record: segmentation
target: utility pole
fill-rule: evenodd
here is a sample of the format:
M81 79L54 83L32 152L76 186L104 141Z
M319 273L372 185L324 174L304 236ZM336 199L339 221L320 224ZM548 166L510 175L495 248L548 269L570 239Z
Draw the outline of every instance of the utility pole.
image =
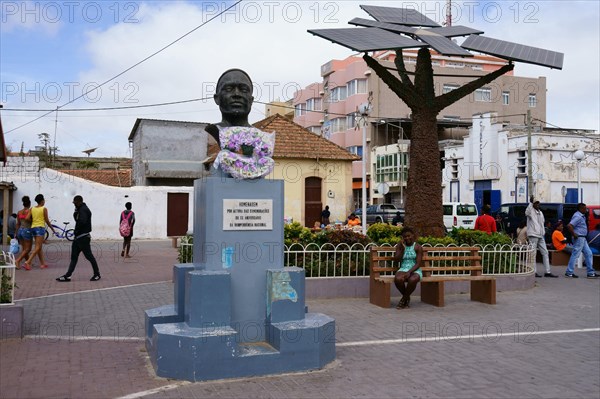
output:
M527 198L530 198L533 194L533 186L532 163L532 140L531 136L532 132L532 128L531 111L527 109L527 158L528 164L527 168L528 178L528 193Z

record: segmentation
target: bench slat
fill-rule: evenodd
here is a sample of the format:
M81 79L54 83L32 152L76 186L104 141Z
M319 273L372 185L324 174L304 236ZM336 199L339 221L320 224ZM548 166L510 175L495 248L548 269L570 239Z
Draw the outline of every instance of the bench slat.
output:
M475 271L479 270L481 271L483 270L482 266L450 266L452 267L445 266L441 266L439 267L421 267L421 271Z
M424 277L419 281L424 282L429 282L452 281L469 281L474 280L479 281L494 280L494 277L486 276L455 275L457 276L436 276ZM393 283L395 276L381 276L374 279L378 281L386 283Z
M473 260L480 260L483 258L480 256L464 256L458 255L460 256L424 256L422 257L423 261L437 261L435 260L444 261L452 261Z
M478 281L495 280L495 277L486 276L482 276L459 275L455 276L434 276L424 277L419 281L424 282L431 282L452 281L469 281L474 280Z
M481 249L477 247L422 247L424 252L469 252L478 251Z

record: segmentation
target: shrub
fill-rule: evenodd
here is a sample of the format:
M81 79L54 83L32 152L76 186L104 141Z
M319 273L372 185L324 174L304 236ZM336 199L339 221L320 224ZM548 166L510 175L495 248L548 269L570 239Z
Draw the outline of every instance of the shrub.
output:
M294 243L299 243L305 245L311 242L314 242L315 236L311 231L311 230L303 226L298 222L294 222L292 223L284 225L284 244L288 246L292 245Z
M401 235L402 227L396 226L391 225L386 223L375 223L370 226L367 231L367 236L374 242L379 245L386 243L393 245L397 244L401 239Z
M450 232L449 237L452 237L458 245L477 245L481 246L490 245L499 245L512 244L511 238L507 235L503 233L496 233L488 234L485 232L477 230L465 229L460 228L458 229L454 229Z
M369 244L371 241L368 237L360 233L349 230L326 230L323 238L327 240L325 242L329 243L335 246L344 243L350 245L358 243L365 245Z
M180 245L178 248L178 263L189 263L193 262L193 248L187 245ZM188 244L193 245L193 235L187 235L180 238L180 244Z
M422 245L424 244L428 244L432 246L444 246L455 245L457 244L455 240L451 237L450 236L442 237L424 236L426 237L419 237L417 240L418 243Z

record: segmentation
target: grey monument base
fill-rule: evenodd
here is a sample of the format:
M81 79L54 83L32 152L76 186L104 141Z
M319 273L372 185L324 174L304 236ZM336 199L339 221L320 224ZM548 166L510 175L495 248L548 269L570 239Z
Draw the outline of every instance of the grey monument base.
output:
M157 376L194 381L265 375L322 368L335 359L335 320L325 315L316 313L306 313L304 298L304 270L300 268L283 268L267 270L264 277L267 286L265 322L247 323L236 323L231 321L231 274L226 271L196 270L194 265L181 265L174 266L175 294L175 304L145 311L146 335L146 347ZM256 337L264 337L264 341L257 341Z

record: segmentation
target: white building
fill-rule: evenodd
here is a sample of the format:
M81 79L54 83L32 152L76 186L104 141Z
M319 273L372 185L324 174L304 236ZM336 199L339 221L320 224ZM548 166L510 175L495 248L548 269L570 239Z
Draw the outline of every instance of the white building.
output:
M474 115L472 128L463 140L449 143L445 146L445 167L443 171L443 201L475 202L480 206L486 203L492 205L492 211L496 210L501 203L528 202L528 135L526 126L509 125L500 121L495 113ZM542 202L577 202L582 201L588 204L600 204L600 136L595 131L570 129L566 130L545 128L533 126L531 134L531 152L533 187L533 195ZM578 165L580 169L580 184L583 198L577 199ZM584 150L585 157L578 163L574 155L577 150Z

